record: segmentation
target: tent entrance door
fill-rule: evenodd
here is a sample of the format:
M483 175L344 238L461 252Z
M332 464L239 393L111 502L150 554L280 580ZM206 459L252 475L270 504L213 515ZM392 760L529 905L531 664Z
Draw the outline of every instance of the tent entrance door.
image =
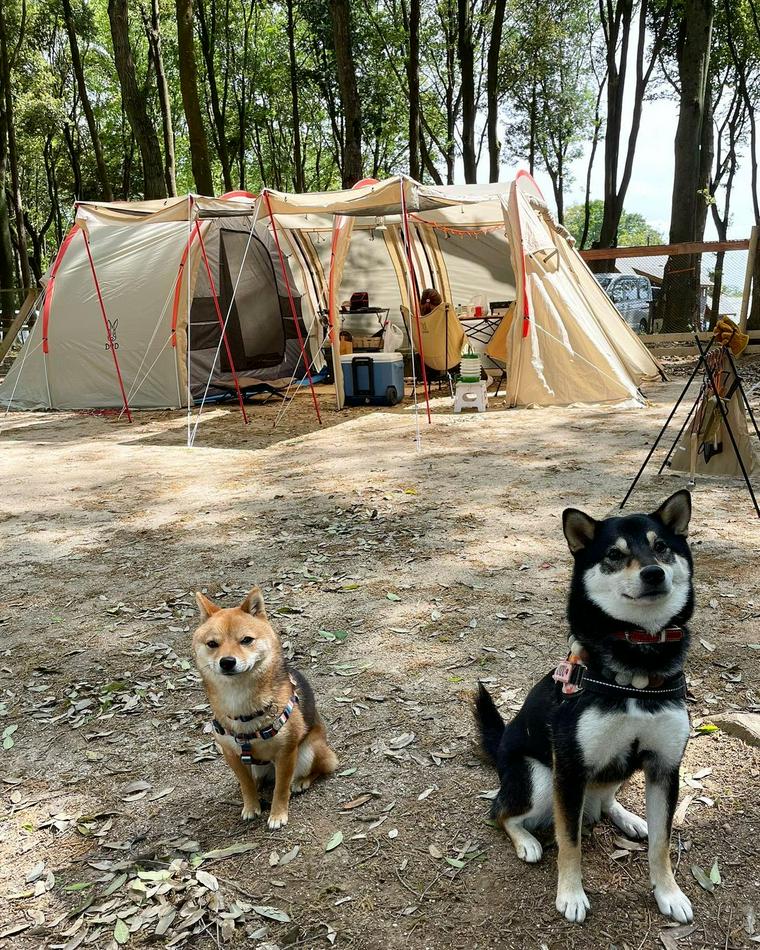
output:
M282 362L285 351L285 331L274 271L269 252L258 238L246 232L222 228L219 233L220 241L219 268L219 297L223 315L230 313L227 332L233 362L238 372L276 366ZM221 368L224 373L231 371L225 348L221 349Z

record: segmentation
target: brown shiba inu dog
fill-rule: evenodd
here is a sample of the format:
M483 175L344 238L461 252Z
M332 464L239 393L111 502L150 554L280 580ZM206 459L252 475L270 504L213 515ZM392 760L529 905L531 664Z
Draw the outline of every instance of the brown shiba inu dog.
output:
M220 608L199 592L196 596L202 621L193 638L193 651L215 719L216 741L240 784L243 801L242 817L247 820L261 814L258 784L274 768L275 784L268 827L275 830L287 824L290 793L306 790L314 780L335 770L338 760L327 743L325 726L317 711L312 687L301 673L288 667L279 638L268 621L260 588L254 587L238 608Z

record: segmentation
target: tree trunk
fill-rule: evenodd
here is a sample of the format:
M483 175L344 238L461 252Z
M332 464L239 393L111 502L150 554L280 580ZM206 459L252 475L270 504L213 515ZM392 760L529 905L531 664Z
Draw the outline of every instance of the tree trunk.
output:
M733 110L729 122L729 133L728 154L722 167L719 159L715 178L710 184L710 193L715 199L720 179L726 173L724 188L724 201L722 216L715 200L710 206L714 224L719 241L723 242L727 240L733 185L738 165L737 144L737 123L741 121L739 112ZM716 253L716 262L713 277L713 289L711 302L710 329L714 327L720 315L720 304L723 283L725 252ZM720 154L720 134L718 140L718 150Z
M747 329L753 331L760 330L760 253L757 253L754 260L753 274L752 295L748 317Z
M458 0L458 51L461 79L462 123L462 155L466 183L477 183L477 164L475 126L476 116L476 100L474 70L474 50L472 24L471 0Z
M635 0L619 0L614 4L609 0L606 6L600 1L606 49L607 83L607 126L605 140L604 206L599 242L600 248L617 246L618 230L631 177L647 88L669 32L673 0L661 0L655 8L649 0L639 0L636 54L633 60L635 68L635 81L632 107L628 106L625 95L627 64ZM618 173L621 154L621 134L623 118L630 112L630 123L622 174L618 183ZM597 272L604 272L614 267L614 260L597 260L592 268Z
M599 247L614 247L617 243L617 232L623 208L623 197L618 193L618 172L621 144L621 130L624 107L624 96L631 23L633 12L633 0L618 0L617 5L608 17L606 26L607 100L607 116L604 155L604 185L603 192L604 208L599 241ZM620 48L620 64L617 59L618 44ZM608 261L599 266L608 269Z
M294 0L287 0L288 31L291 97L293 128L293 150L294 174L293 179L296 192L301 193L306 191L302 150L298 85L298 74L295 39Z
M600 135L601 127L600 104L606 82L606 75L600 84L596 101L592 145L587 168L585 189L584 212L584 220L579 249L583 249L586 245L590 223L590 209L591 177Z
M158 0L151 0L151 10L150 14L142 7L143 19L151 57L156 73L161 114L164 149L164 172L167 189L170 196L177 196L175 148L170 92L164 66L160 25L160 14Z
M221 165L224 188L227 192L233 188L227 138L226 117L220 101L214 58L216 47L216 38L209 31L203 3L198 5L201 44L209 86L209 94L219 160ZM180 6L188 11L189 21L192 27L192 0L177 0L178 18ZM193 52L192 66L194 79L192 87L197 101L197 71ZM192 40L192 29L191 27L186 43ZM182 57L180 61L182 69ZM206 145L206 155L208 150Z
M361 103L358 92L352 47L352 43L349 0L330 0L330 11L332 22L337 76L344 116L344 150L342 168L342 183L344 188L349 188L362 178L361 125Z
M564 162L562 150L562 146L559 147L557 158L557 169L556 176L557 182L555 188L555 199L557 211L557 220L559 224L564 224L564 187L565 183L564 168Z
M123 105L142 157L144 193L146 199L166 198L167 192L160 146L156 132L148 115L143 92L139 89L136 78L134 61L130 44L127 0L108 0L108 12L114 49L114 60L120 84Z
M32 279L29 260L18 164L18 152L16 143L14 107L11 83L13 62L8 49L8 26L5 15L5 0L0 0L0 71L2 75L5 115L5 130L7 145L7 156L11 174L12 199L15 221L18 257L22 287L27 290L32 284ZM25 25L23 21L20 28L23 36Z
M712 137L703 126L710 121L709 97L707 93L713 16L713 0L685 0L683 15L679 29L677 52L680 87L679 118L675 139L675 164L671 210L670 243L694 242L702 236L706 210L705 195L709 182L705 166L709 169L712 163ZM658 302L665 332L680 332L699 327L700 310L701 255L678 255L668 258L663 278L663 289Z
M708 75L706 90L704 114L702 124L700 144L700 160L698 180L698 193L696 213L695 236L694 240L703 242L709 207L710 182L715 149L715 134L712 98L710 94L711 80Z
M93 148L98 178L100 183L102 200L113 201L113 194L109 179L108 171L103 154L102 146L86 83L83 65L81 58L75 24L70 0L61 0L65 27L69 43L73 70L80 98L87 123Z
M454 4L455 0L446 0L446 8L441 7L440 15L446 42L446 82L445 95L447 138L445 155L447 170L447 185L454 185L456 155L455 146L455 131L460 99L455 93L456 75L456 38L457 34Z
M2 322L6 328L14 321L15 301L12 291L16 288L15 259L10 230L10 216L7 198L7 143L6 120L3 93L0 97L0 308Z
M420 85L419 66L420 50L419 46L420 38L420 21L421 15L420 0L410 0L408 23L408 43L407 72L409 95L409 175L416 180L421 179L420 116Z
M130 126L127 139L123 139L123 161L121 179L122 198L126 201L130 200L131 195L132 175L132 171L134 158L135 140L134 134Z
M425 136L421 133L420 137L421 153L423 166L435 184L440 186L444 184L440 173L435 164L431 155Z
M537 92L535 78L532 85L531 102L529 120L529 143L528 154L529 172L532 177L535 173L536 153L536 146L537 106Z
M499 80L499 64L506 7L506 0L495 0L491 37L488 51L487 64L486 90L487 100L487 123L489 158L489 182L498 182L500 173L500 154L501 144L498 136Z
M209 158L207 138L199 103L193 29L193 0L176 0L179 64L181 93L187 123L193 176L198 193L210 196L214 196L214 186ZM229 186L225 180L225 187Z
M758 152L759 140L756 117L756 94L752 85L752 67L737 46L736 38L733 34L732 25L733 9L727 0L725 4L726 15L724 19L729 50L736 72L739 89L745 104L749 126L749 150L751 186L750 190L756 226L760 226L760 172L758 166ZM747 327L751 330L760 330L760 254L756 254L753 266L752 292ZM760 40L760 23L755 5L750 4L757 39Z

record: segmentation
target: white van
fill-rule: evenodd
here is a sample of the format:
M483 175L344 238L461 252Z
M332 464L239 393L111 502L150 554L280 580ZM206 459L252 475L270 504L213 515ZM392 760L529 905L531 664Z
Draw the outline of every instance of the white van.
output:
M650 280L646 277L605 273L594 275L601 286L625 320L637 333L646 333L657 332L654 322L652 302L655 298Z

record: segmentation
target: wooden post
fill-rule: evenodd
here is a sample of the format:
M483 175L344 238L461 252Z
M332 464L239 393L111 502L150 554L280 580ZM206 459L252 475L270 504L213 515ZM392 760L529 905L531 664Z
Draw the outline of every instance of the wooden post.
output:
M757 225L753 225L750 238L741 307L739 319L739 327L742 331L746 331L752 290L752 282L756 257L758 252L758 242L760 235L760 227Z
M16 317L8 329L0 343L0 362L2 362L22 328L30 313L38 297L40 292L38 288L34 288L29 290L25 299Z

